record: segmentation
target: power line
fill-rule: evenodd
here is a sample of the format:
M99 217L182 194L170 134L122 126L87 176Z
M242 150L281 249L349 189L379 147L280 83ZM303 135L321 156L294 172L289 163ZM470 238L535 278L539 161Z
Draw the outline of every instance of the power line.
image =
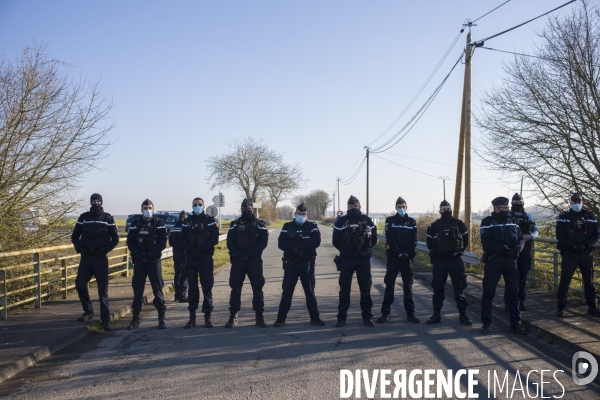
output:
M370 146L377 141L387 133L391 130L391 129L409 109L420 95L436 73L451 51L454 47L457 42L464 31L464 27L455 38L448 49L447 49L442 58L437 64L434 69L428 77L425 82L418 91L413 97L408 104L389 126L374 140L366 146Z
M530 54L513 52L497 49L496 49L483 46L481 47L477 47L479 48L504 53L521 56L535 58L547 61L560 62L569 62L572 64L576 62L576 61L563 60L544 57L539 56ZM598 65L592 64L592 66L597 67L598 67Z
M394 146L408 134L424 114L429 107L452 73L461 60L464 53L461 53L460 57L456 61L449 72L438 86L433 93L425 102L421 107L405 125L394 135L384 143L378 147L371 150L371 153L380 153L388 150ZM399 139L398 137L408 128L408 129ZM395 139L396 141L392 143Z
M481 47L486 41L504 34L509 32L520 27L540 18L553 12L568 5L577 1L578 0L572 0L568 2L547 12L529 20L513 27L501 32L478 41L473 42L471 45L475 47Z
M501 7L511 1L509 0L506 1L490 11L481 16L473 21L470 22L470 24L472 24L483 18Z
M365 157L364 156L362 149L359 155L359 156L353 165L348 172L344 175L342 175L342 178L351 174L354 169L358 163L361 159L361 157Z
M362 163L361 163L356 171L351 178L349 178L346 182L342 181L340 182L344 185L350 185L356 178L362 169L363 165L364 165L366 160L366 155L363 159Z

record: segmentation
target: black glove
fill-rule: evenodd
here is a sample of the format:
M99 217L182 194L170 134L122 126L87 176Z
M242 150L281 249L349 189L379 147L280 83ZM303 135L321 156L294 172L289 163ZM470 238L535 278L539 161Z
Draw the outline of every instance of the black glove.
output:
M505 253L508 258L514 258L516 257L518 253L517 249L513 248L509 248L507 252Z
M149 264L151 262L151 258L149 256L145 255L143 255L141 259L142 259L142 260L145 264Z
M92 253L96 256L101 256L106 254L103 248L98 248L100 249L97 249Z
M409 258L409 256L407 254L403 253L399 255L399 259L403 261L406 260L410 259Z
M249 256L245 253L242 253L241 256L240 255L242 261L245 262L249 260Z
M577 244L574 248L574 250L578 253L583 253L586 249L585 245L581 244Z
M92 252L88 249L85 247L81 246L80 248L80 252L82 256L88 256L92 254Z

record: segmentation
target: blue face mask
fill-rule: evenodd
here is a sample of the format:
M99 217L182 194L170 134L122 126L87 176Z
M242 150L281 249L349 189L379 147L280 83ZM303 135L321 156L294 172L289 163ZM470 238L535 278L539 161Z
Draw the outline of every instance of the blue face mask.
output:
M151 218L153 214L153 211L151 210L143 210L143 214L145 218Z
M398 215L402 217L405 216L406 212L406 209L402 208L398 209L397 210Z
M297 215L295 217L295 222L300 225L304 224L306 220L306 218L305 216Z
M197 205L193 207L193 212L198 215L202 213L203 212L203 208L199 205Z
M582 204L575 204L571 205L571 207L572 208L574 212L579 213L582 209Z

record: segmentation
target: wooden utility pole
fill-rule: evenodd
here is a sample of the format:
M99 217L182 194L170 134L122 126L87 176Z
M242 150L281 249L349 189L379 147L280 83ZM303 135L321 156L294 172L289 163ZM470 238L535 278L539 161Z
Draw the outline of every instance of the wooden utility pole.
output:
M366 151L366 215L369 215L369 150L371 150L367 147L365 147Z
M332 192L333 198L333 202L332 204L333 208L333 216L335 219L336 215L336 191Z
M337 196L338 206L337 210L338 212L341 208L340 207L340 196L339 187L340 179L338 176L337 181Z
M465 119L466 97L466 90L467 72L465 68L462 100L460 129L459 138L458 155L456 175L455 189L454 204L452 205L453 209L453 215L455 218L459 218L461 205L464 162L465 138L464 134L465 128ZM470 41L470 33L467 37L467 48Z
M472 111L471 93L472 73L472 59L473 49L471 45L471 34L470 29L467 38L468 44L466 48L465 71L465 95L466 93L464 116L465 128L464 132L465 152L465 224L470 234L472 234L472 219L471 196L471 133ZM470 252L470 243L466 250Z

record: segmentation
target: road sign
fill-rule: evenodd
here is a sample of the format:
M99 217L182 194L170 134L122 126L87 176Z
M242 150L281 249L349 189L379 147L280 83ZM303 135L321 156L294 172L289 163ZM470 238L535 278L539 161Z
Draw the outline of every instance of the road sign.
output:
M260 209L261 207L261 202L254 202L253 204L253 208L256 209Z
M208 216L214 217L218 216L219 212L217 208L214 206L209 206L205 211Z
M213 201L215 207L224 207L225 205L225 196L221 194L218 195L213 197L212 201Z

